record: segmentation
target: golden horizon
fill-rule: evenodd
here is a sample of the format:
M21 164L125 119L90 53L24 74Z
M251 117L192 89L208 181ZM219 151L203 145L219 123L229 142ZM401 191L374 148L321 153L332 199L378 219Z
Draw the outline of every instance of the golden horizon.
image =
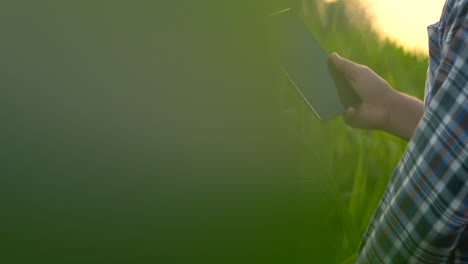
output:
M395 41L408 50L427 53L428 51L428 43L427 26L438 22L446 0L360 0L367 11L373 23L374 28L377 32L381 33L384 38L388 38Z

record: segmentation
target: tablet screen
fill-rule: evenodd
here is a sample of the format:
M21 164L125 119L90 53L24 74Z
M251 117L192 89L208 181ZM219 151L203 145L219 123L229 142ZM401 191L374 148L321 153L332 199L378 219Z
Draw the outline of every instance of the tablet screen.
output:
M333 65L329 61L329 57L316 40L303 22L292 12L288 9L272 14L272 26L271 31L273 38L275 48L274 55L277 59L282 70L293 85L301 95L312 110L320 120L329 120L343 113L346 107L356 103L355 100L349 100L349 96L344 96L337 88L341 89L345 94L350 92L355 93L352 89L334 69Z

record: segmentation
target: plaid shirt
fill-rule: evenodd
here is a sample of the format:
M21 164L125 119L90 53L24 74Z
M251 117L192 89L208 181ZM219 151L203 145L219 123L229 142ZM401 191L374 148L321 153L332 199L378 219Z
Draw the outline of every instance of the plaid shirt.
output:
M430 63L426 85L425 112L421 121L391 179L363 237L356 263L468 263L468 108L468 0L447 0L440 22L428 28L430 39Z

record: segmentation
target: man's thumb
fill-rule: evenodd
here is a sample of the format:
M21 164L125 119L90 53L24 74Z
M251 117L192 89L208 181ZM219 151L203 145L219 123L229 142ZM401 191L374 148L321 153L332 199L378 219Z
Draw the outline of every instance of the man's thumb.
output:
M336 53L331 54L331 59L333 63L338 71L344 73L347 77L352 78L354 77L357 72L359 65L347 59L343 58Z

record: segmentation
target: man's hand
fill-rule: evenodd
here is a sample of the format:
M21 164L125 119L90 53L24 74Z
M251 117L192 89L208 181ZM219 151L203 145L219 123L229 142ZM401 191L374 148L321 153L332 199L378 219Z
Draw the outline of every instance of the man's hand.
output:
M423 103L417 99L398 92L391 88L389 84L383 79L366 66L358 64L346 59L340 57L338 54L334 53L331 58L338 71L344 74L345 77L358 95L360 96L362 103L358 108L348 108L344 115L344 120L352 127L364 129L379 129L393 134L407 140L411 138L423 114Z

